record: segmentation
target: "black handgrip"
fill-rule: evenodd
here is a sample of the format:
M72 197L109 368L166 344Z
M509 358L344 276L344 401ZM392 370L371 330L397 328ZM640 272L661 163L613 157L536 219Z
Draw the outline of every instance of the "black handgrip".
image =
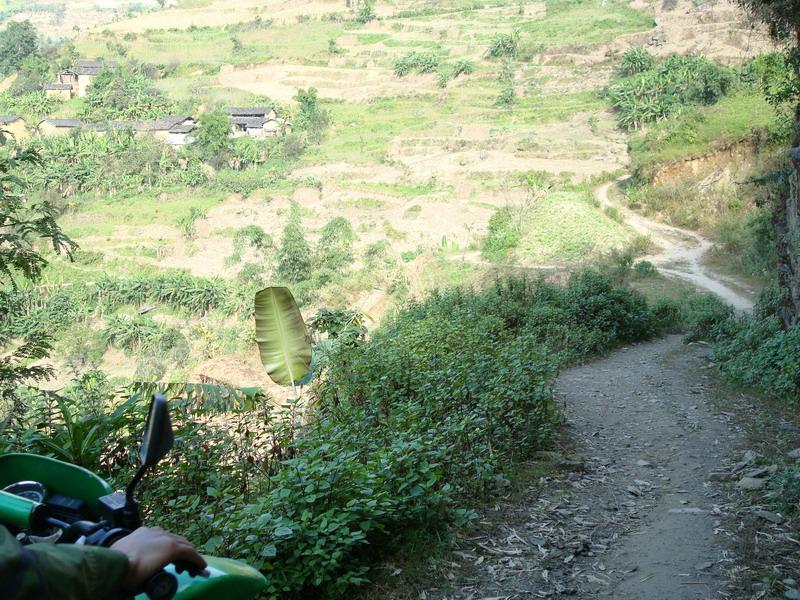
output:
M192 562L184 560L177 560L173 562L176 573L180 574L186 572L189 576L194 577L202 576L203 577L208 577L208 570L201 567Z
M144 586L143 591L151 600L171 600L177 592L178 586L178 582L176 577L162 569L152 576L151 576Z

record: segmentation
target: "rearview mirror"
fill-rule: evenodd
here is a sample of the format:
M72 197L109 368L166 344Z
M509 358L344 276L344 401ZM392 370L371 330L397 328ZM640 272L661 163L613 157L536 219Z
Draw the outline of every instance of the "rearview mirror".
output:
M173 445L174 439L166 398L160 394L155 394L152 400L139 453L139 457L143 467L152 467L162 459L169 452Z

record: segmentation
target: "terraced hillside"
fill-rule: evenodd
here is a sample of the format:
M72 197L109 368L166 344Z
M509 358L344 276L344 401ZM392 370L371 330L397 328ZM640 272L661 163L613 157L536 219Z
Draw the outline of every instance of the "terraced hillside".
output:
M246 277L275 282L278 248L293 202L299 203L302 223L312 247L331 218L344 217L355 232L353 261L341 275L312 285L313 293L303 294L308 315L320 306L343 305L360 309L376 321L394 305L432 286L482 279L499 268L558 269L601 258L614 250L648 251L648 243L614 211L598 202L593 188L627 171L628 133L620 129L605 91L625 50L642 45L657 56L691 52L734 66L769 48L765 37L728 2L640 1L548 0L544 2L378 1L366 19L342 0L305 2L275 1L186 0L153 7L75 34L75 54L81 57L152 64L156 85L182 112L198 116L218 106L272 104L291 117L298 88L316 88L332 125L295 160L271 171L270 158L253 172L208 171L208 184L189 189L175 185L106 194L83 192L69 197L62 225L91 257L73 265L57 259L47 273L52 286L96 281L105 275L127 278L180 268L203 278L221 278L234 286ZM179 371L168 369L165 377L202 375L240 384L265 383L254 354L237 342L207 353L197 351L197 323L184 315L163 314L155 318L178 326L193 340L192 353ZM518 214L518 239L499 262L482 253L492 217L505 210ZM260 227L273 243L263 252L241 247L240 231L251 224ZM108 350L103 361L118 376L132 376L137 369L137 358ZM56 114L69 117L82 109L80 98L58 106ZM68 2L65 13L78 20L89 8ZM212 323L239 328L224 316L211 314ZM192 213L190 236L185 228Z

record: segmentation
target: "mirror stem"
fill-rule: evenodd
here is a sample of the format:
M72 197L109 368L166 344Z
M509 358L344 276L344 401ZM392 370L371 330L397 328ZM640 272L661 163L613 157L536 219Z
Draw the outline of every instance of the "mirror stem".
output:
M126 488L126 500L128 503L135 502L134 495L135 489L140 482L146 471L148 467L143 464L138 470L134 477L131 481Z

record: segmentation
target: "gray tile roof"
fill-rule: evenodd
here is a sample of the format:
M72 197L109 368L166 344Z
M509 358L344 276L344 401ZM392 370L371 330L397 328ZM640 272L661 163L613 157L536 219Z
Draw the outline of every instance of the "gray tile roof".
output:
M81 126L81 122L77 119L57 119L52 118L43 120L41 123L47 123L55 127L68 128L73 128Z
M85 124L84 127L86 130L95 131L107 131L113 129L118 129L133 128L134 124L130 122L116 121L112 121L107 123L101 123Z
M230 119L231 123L250 129L253 128L262 128L267 121L267 119L260 117L246 117L232 116Z
M73 70L76 75L96 75L100 73L104 67L111 69L115 69L118 64L114 61L81 60L80 60L76 60Z
M0 124L10 124L17 121L18 120L23 120L21 116L15 115L0 115Z
M258 107L230 107L226 109L229 115L233 117L264 117L275 109L271 108L273 107L262 106Z
M178 126L182 125L187 121L192 120L192 116L182 115L167 115L154 120L138 124L137 128L143 131L169 131Z
M192 121L191 123L186 123L177 125L173 127L168 131L171 133L175 133L184 134L189 133L195 129L195 125Z
M44 90L72 90L72 84L66 83L49 83L44 85Z

